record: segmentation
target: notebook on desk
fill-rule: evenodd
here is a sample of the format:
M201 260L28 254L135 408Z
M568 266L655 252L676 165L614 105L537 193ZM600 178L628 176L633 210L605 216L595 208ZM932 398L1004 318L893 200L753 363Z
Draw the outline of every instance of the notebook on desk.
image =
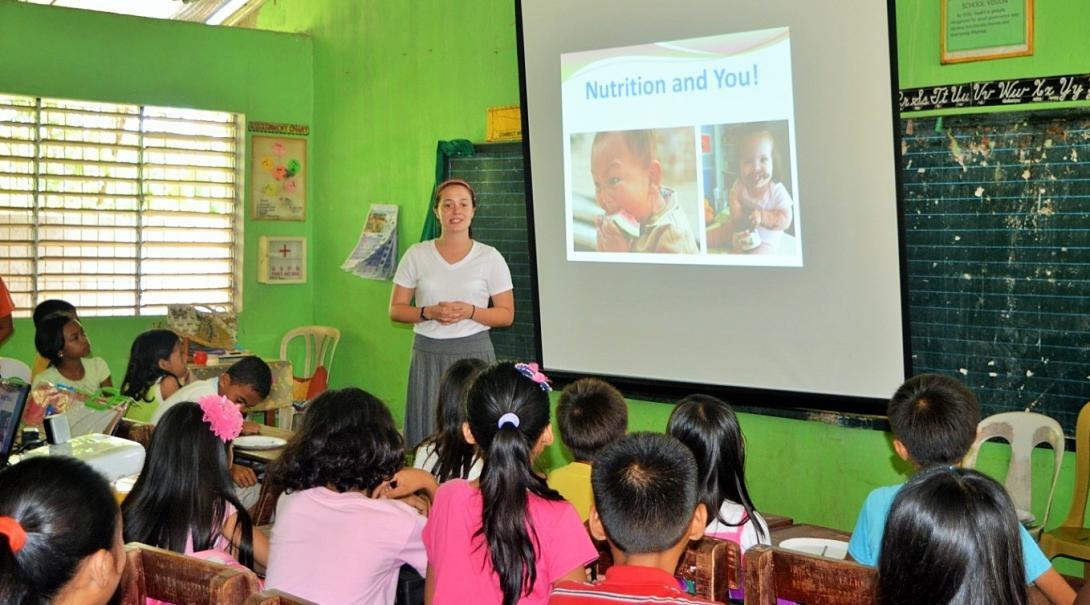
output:
M0 467L6 466L15 443L15 439L23 412L26 405L31 385L21 382L0 380Z

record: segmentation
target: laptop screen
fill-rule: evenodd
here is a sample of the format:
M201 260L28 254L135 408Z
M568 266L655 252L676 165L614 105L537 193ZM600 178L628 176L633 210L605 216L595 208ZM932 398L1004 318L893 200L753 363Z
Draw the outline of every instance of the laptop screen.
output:
M0 466L5 465L11 452L30 389L30 385L23 383L19 383L0 381Z

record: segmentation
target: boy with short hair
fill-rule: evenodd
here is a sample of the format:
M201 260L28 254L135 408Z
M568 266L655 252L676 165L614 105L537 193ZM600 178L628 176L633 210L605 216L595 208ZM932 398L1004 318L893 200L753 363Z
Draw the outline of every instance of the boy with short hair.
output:
M621 393L613 386L599 379L583 378L568 385L561 393L556 412L561 440L574 457L573 462L552 471L547 480L549 487L557 491L575 507L582 521L587 521L593 497L591 487L591 467L599 451L607 445L624 436L627 431L627 405Z
M894 437L894 448L899 457L911 463L918 470L938 465L959 466L974 441L980 416L979 404L975 395L956 379L936 374L924 374L909 379L898 389L889 402L887 412ZM895 497L904 483L875 489L868 496L861 510L849 544L849 556L856 561L869 566L877 565L886 520ZM1035 584L1053 603L1068 605L1076 598L1074 591L1053 567L1026 530L1020 526L1019 531L1023 549L1027 584Z
M601 451L593 467L594 504L589 519L590 532L598 540L608 540L614 563L605 573L604 579L595 584L570 581L558 583L549 600L550 605L572 605L600 603L619 603L706 604L711 602L684 593L673 574L688 543L703 536L708 513L698 497L697 467L691 451L674 437L661 434L637 433L622 438Z

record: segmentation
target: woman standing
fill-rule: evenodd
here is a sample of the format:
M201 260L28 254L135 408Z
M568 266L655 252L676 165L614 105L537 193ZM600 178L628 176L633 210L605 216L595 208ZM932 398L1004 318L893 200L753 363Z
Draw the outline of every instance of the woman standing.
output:
M492 247L471 239L470 228L476 207L475 195L469 184L462 180L450 179L437 186L433 209L441 225L441 234L437 239L415 244L408 249L398 266L389 308L390 318L395 321L414 324L415 333L409 377L404 428L406 447L412 448L433 431L434 410L441 378L448 367L459 359L478 358L490 362L496 361L488 329L509 326L514 318L513 286L509 269L501 254Z

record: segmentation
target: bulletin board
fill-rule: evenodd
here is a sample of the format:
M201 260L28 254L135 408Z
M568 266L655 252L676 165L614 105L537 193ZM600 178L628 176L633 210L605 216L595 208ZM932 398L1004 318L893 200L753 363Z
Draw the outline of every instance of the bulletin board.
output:
M306 207L307 140L303 138L253 135L251 139L251 153L252 163L250 180L253 220L305 221Z

